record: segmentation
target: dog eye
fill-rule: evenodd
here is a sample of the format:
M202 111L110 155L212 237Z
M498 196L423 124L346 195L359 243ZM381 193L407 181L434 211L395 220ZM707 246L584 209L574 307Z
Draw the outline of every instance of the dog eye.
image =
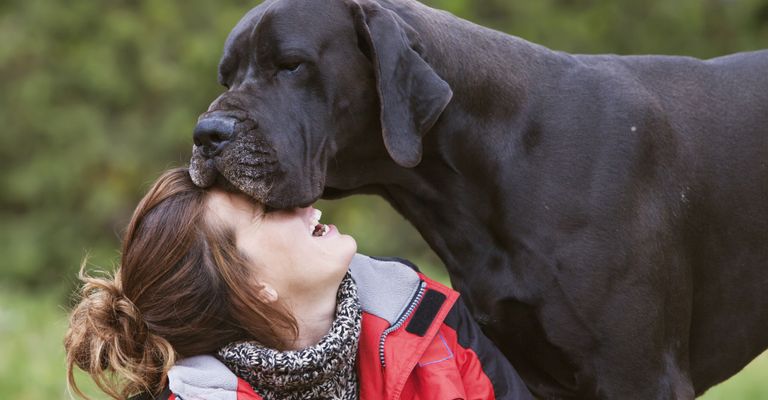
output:
M291 72L295 72L299 70L303 64L302 62L291 62L284 64L280 65L279 69L282 71Z

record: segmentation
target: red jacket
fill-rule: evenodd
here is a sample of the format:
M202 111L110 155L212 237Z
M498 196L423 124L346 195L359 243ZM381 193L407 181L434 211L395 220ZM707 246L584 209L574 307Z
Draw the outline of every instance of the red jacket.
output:
M360 400L533 399L517 373L494 345L484 336L455 291L417 272L416 267L402 259L376 259L356 254L350 269L357 285L363 311L361 333L357 362ZM180 361L169 373L170 388L158 399L187 400L199 399L262 400L246 382L237 377L213 356L197 356Z

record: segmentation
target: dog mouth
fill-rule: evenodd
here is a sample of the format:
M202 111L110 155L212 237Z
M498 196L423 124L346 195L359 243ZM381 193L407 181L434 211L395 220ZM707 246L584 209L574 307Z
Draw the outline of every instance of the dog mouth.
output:
M249 132L240 132L220 153L212 156L202 146L194 145L190 162L190 177L195 185L202 188L216 186L224 190L235 192L240 192L262 203L267 203L274 184L279 178L280 173L275 151L266 141L257 139Z
M226 191L244 194L261 203L271 210L285 209L309 206L319 199L324 185L323 175L310 175L306 173L312 168L300 168L290 174L285 171L278 162L277 152L266 140L254 137L251 133L236 137L216 154L212 156L201 146L194 145L190 162L189 174L194 184L200 188L216 187Z
M274 134L275 138L268 140L266 135L271 131L244 115L215 113L211 116L203 116L201 120L207 118L226 120L233 117L236 121L233 125L206 121L200 130L196 129L194 136L195 142L193 148L189 171L191 179L196 186L206 188L214 186L232 192L239 192L246 195L272 209L284 209L309 206L321 197L325 180L325 148L310 151L303 147L306 143L297 145L297 141L288 140L286 134ZM219 127L224 131L221 137L217 136ZM290 130L283 126L281 131ZM307 160L307 154L313 155Z

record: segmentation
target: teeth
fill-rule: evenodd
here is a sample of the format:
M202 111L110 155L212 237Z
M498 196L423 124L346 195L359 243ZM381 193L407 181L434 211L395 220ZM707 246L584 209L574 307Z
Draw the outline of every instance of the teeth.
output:
M317 229L313 230L312 235L312 236L316 237L320 237L324 236L330 231L330 227L327 225L323 224L319 224L320 228L319 227L319 232Z
M315 228L319 223L322 213L320 210L315 209L314 208L312 217L310 222L311 222L309 229L309 231L311 235L315 232Z
M330 230L329 226L324 224L320 224L320 220L322 213L320 210L314 209L312 215L310 222L311 223L309 229L310 235L314 236L319 237L325 236ZM317 225L321 226L319 233L315 234Z

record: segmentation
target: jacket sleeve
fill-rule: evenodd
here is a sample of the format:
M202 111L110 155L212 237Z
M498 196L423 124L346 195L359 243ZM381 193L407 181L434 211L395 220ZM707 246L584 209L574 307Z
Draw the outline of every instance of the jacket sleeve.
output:
M476 376L480 374L487 376L493 387L494 398L500 400L533 400L533 397L523 381L507 359L495 345L484 335L479 326L471 316L463 301L459 298L450 311L443 323L450 329L455 332L458 350L456 354L468 399L487 398L480 394L488 389L481 386Z
M492 391L496 400L533 400L534 398L519 375L499 349L487 338L471 315L460 296L445 319L444 324L451 332L455 332L456 343L460 354L456 354L458 366L462 373L462 377L468 399L486 399L485 393L490 390L482 383L483 379L477 379L478 374L485 375L492 385ZM374 257L383 261L396 261L402 263L419 272L418 267L409 261L401 258L388 257L386 258Z

